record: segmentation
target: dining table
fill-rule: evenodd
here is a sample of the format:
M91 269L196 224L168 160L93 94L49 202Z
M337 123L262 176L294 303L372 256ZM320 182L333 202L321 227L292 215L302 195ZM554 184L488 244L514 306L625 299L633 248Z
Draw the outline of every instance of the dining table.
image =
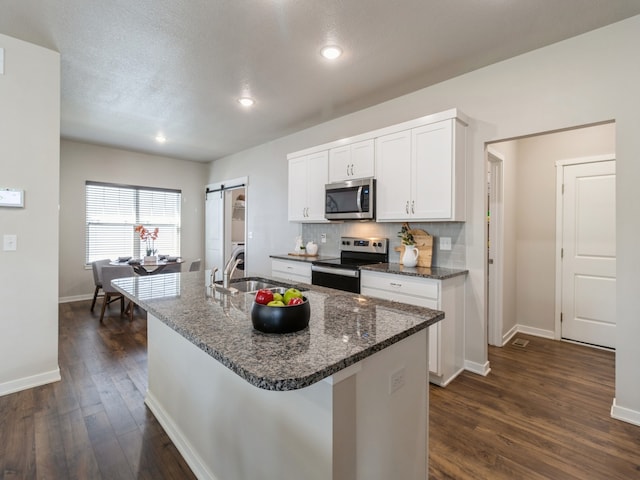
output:
M131 265L135 273L141 276L153 275L161 273L169 266L182 264L185 261L180 257L169 257L161 258L151 261L146 261L143 259L137 259L129 257L119 257L119 258L110 262L110 265Z

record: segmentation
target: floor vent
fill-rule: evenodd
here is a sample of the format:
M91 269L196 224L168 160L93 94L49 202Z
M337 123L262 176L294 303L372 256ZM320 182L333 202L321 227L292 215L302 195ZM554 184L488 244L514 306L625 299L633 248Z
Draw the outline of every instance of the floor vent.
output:
M516 338L512 343L512 345L524 348L525 347L528 345L529 341L529 340L522 339L520 338Z

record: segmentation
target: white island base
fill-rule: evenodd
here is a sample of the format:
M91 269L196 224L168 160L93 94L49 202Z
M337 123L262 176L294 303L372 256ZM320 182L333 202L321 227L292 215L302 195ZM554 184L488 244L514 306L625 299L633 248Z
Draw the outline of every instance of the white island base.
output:
M223 480L387 480L391 479L422 480L427 479L428 397L428 329L424 329L309 387L288 391L270 391L256 388L149 313L148 318L148 360L149 382L146 403L199 479Z

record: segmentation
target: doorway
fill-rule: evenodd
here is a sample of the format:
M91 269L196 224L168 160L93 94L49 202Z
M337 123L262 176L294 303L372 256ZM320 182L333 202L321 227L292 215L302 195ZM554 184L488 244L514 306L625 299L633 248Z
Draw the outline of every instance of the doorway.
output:
M496 275L498 253L491 253L494 262L493 266L487 265L487 343L494 345L505 345L518 332L559 340L562 336L559 319L561 298L558 292L558 281L556 277L557 218L556 209L556 163L561 160L608 155L615 151L615 122L593 125L490 143L487 147L487 173L491 168L489 148L495 157L502 155L502 235L497 235L502 242L492 243L502 254L501 266L502 282L499 286L497 280L491 281ZM491 212L491 191L487 190L487 212ZM501 325L494 313L502 310ZM486 234L491 235L492 226L489 221ZM501 295L493 291L497 285Z
M221 280L225 263L231 255L243 257L244 262L238 266L234 277L243 276L247 266L247 255L246 246L247 222L248 177L242 177L208 185L206 191L205 220L205 269L210 270L217 267L216 280Z

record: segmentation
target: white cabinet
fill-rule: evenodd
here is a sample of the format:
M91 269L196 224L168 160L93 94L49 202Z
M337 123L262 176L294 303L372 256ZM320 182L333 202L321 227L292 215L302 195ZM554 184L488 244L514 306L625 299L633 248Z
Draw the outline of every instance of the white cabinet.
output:
M464 289L465 275L460 275L442 280L393 274L363 270L361 274L361 294L370 296L445 311L445 318L439 322L429 327L429 359L430 381L444 387L464 369Z
M387 135L377 138L375 146L376 154L376 216L379 221L410 218L410 199L411 193L409 188L411 177L411 131L407 130Z
M361 178L373 177L375 172L374 151L374 140L372 139L333 148L329 150L329 183Z
M311 263L292 260L274 259L272 261L272 276L278 279L286 280L291 282L311 284Z
M376 139L375 149L376 153L375 166L377 182L377 220L382 221L465 221L465 199L466 125L454 118L452 118L403 131L381 136Z
M323 151L290 159L288 167L288 217L289 221L317 223L325 222L324 213L324 195L325 185L328 181L328 151Z

